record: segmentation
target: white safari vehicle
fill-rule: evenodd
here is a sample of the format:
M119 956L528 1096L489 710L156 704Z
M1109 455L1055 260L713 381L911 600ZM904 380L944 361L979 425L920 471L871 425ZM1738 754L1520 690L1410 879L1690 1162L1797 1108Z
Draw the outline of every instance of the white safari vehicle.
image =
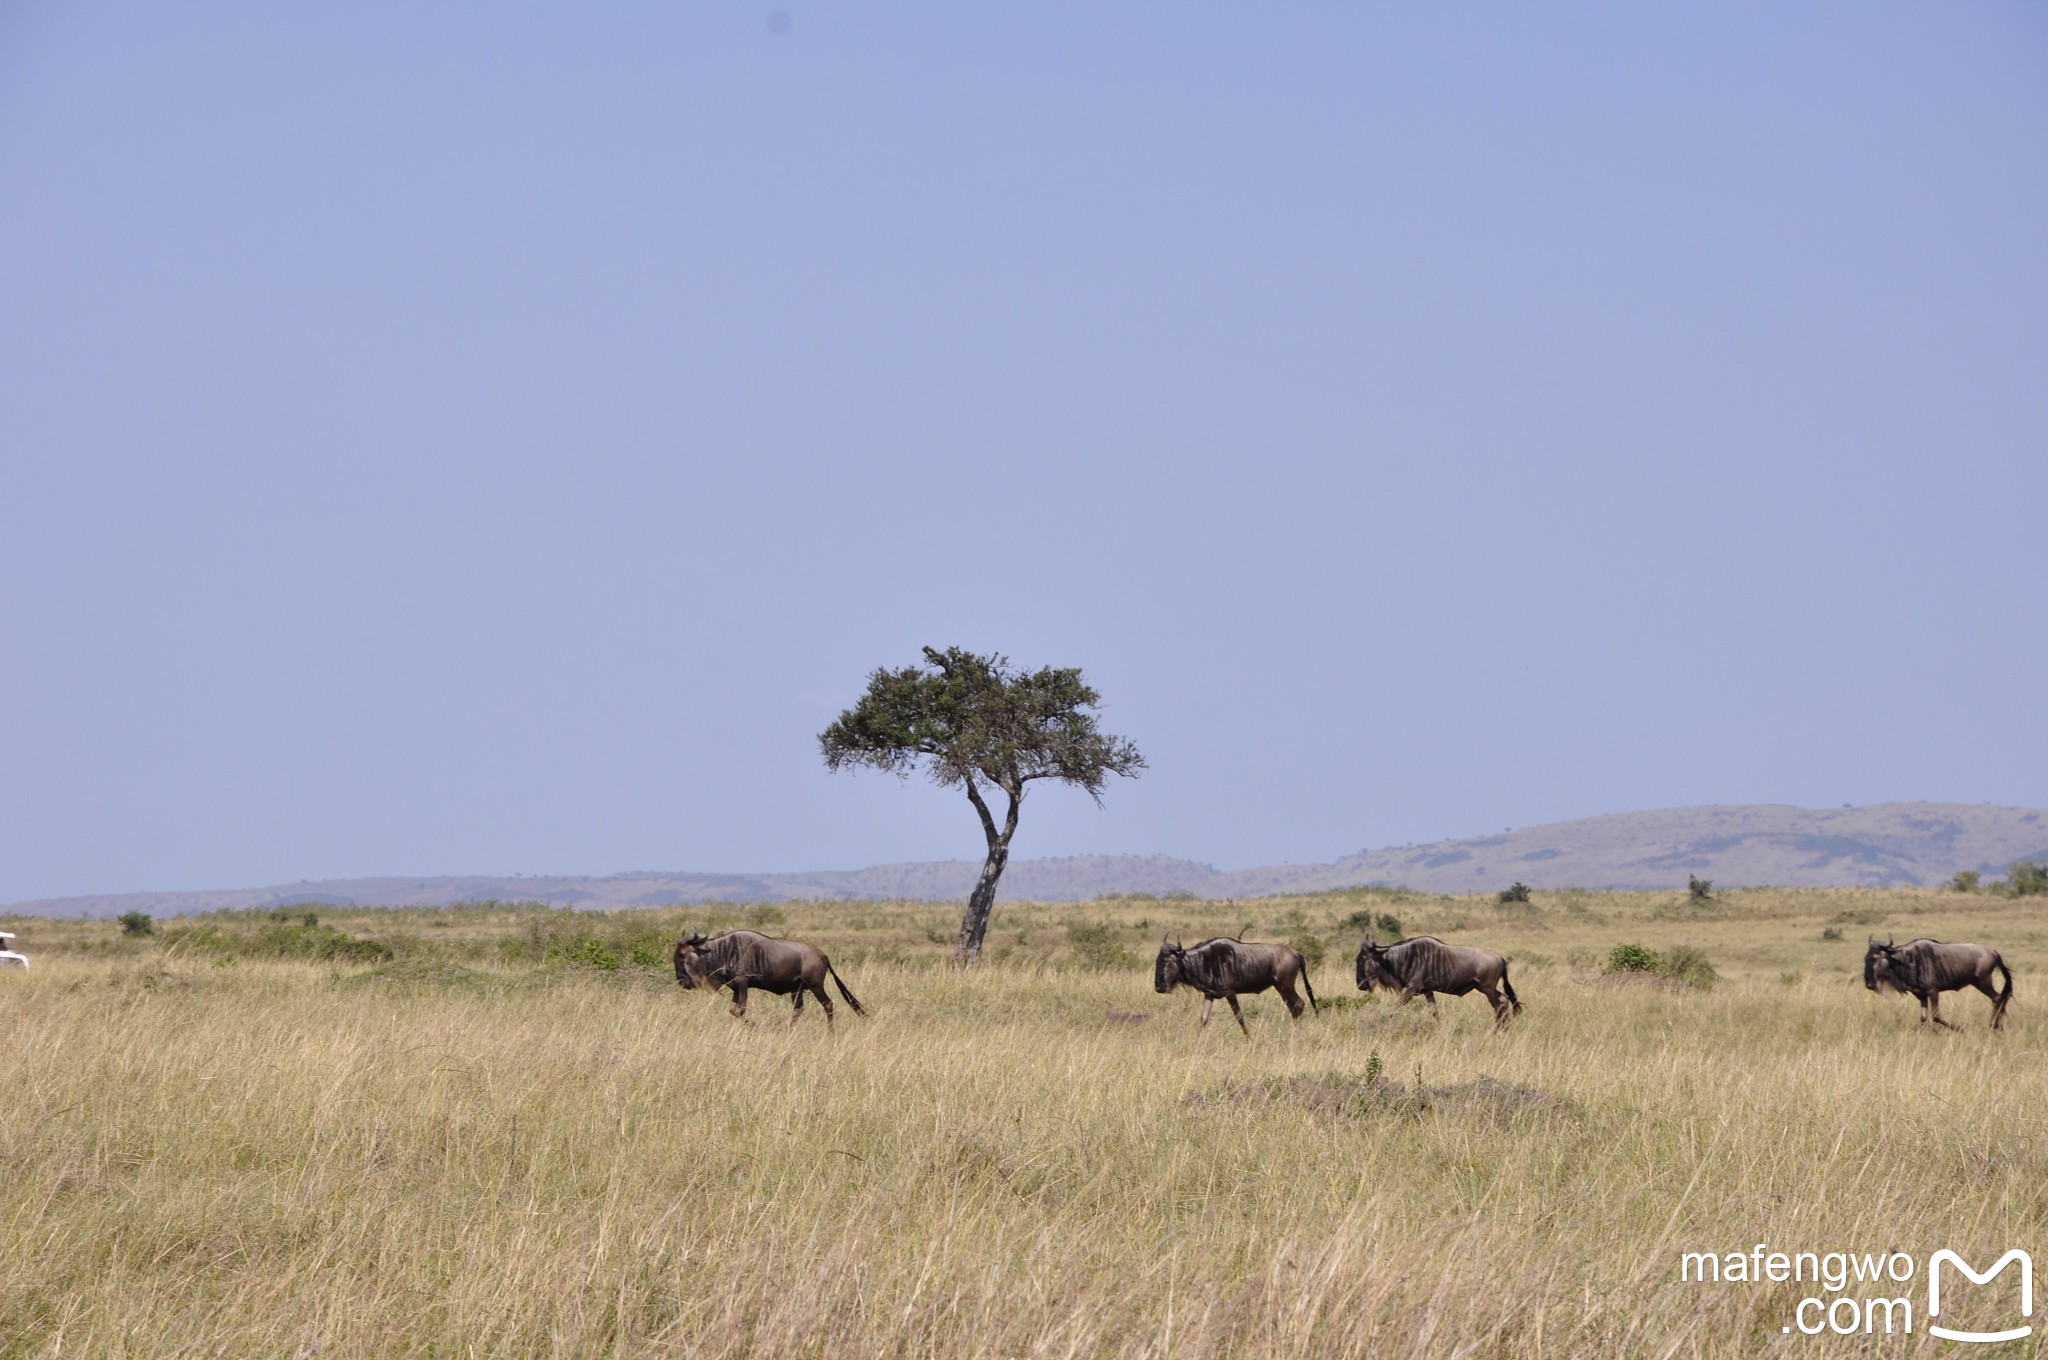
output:
M26 956L12 948L12 943L16 937L13 933L0 931L0 967L17 966L25 970L29 968L29 961Z

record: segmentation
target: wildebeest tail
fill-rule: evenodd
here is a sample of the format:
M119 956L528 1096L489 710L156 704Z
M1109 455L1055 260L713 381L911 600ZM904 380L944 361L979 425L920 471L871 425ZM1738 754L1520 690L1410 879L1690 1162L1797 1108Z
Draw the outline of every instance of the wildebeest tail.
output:
M1307 960L1298 951L1296 956L1300 966L1300 974L1303 987L1306 992L1311 1006L1312 1014L1319 1014L1319 1006L1309 977Z
M864 1017L867 1013L862 1005L839 976L827 958L825 966L840 995L856 1014Z
M1512 1007L1513 1013L1519 1014L1522 1007L1509 979L1508 972L1509 964L1504 960L1502 969L1501 986L1506 997Z
M2013 976L2009 967L1999 954L1994 953L1993 971L2004 975L2004 979L2001 990L1995 1000L1994 1017L2002 1017L2014 993Z

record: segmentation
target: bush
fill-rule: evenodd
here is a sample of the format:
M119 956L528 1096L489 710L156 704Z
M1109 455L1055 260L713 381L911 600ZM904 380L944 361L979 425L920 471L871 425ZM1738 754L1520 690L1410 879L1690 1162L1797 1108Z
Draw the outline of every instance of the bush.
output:
M1142 961L1118 940L1116 927L1104 924L1070 924L1066 928L1069 944L1076 962L1087 968L1103 970L1134 968Z
M1843 932L1839 927L1833 926L1823 927L1821 938L1827 941L1838 941L1843 939Z
M2027 860L2016 860L2008 872L2007 890L2011 896L2026 896L2048 894L2048 864L2040 864Z
M621 966L621 959L602 940L590 935L579 935L565 941L557 941L549 950L548 961L576 966L592 967L605 971L617 971Z
M1706 901L1711 899L1713 884L1711 880L1703 879L1689 875L1688 890L1690 899L1694 901Z
M1718 975L1703 951L1689 946L1675 946L1662 957L1658 971L1662 975L1702 990L1710 989L1718 979Z
M1320 964L1328 954L1328 945L1320 936L1305 928L1297 928L1286 935L1286 942L1302 954L1306 965L1313 966Z
M1369 931L1398 938L1402 937L1402 923L1398 918L1387 912L1376 913L1367 908L1351 913L1342 924L1349 929Z
M1506 889L1500 891L1497 895L1498 902L1503 905L1514 903L1530 903L1530 887L1517 879Z
M1615 946L1610 953L1605 970L1610 973L1645 972L1658 972L1660 960L1654 952L1638 944L1624 943Z
M242 952L254 956L368 963L388 962L395 954L390 946L379 941L355 938L334 927L306 924L302 921L294 924L268 925L259 930L254 938L243 945Z
M1947 886L1952 891L1960 893L1969 893L1977 891L1981 876L1979 871L1966 869L1957 871L1952 877Z
M1672 979L1702 990L1711 988L1719 976L1702 950L1689 946L1675 946L1662 955L1638 944L1625 943L1614 946L1608 958L1605 971L1612 974L1647 973Z
M244 934L211 921L173 930L166 939L213 956L218 963L242 957L331 962L382 963L395 957L391 946L381 941L355 938L334 927L272 921L261 926L252 934Z
M125 936L138 937L150 936L156 934L152 916L138 911L130 911L117 918Z

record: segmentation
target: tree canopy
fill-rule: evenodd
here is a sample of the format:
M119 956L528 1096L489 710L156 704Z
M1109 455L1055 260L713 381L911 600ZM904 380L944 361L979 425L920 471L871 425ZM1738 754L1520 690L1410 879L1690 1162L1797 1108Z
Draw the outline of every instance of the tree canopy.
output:
M821 751L828 769L871 768L907 777L921 766L940 787L962 787L980 818L988 844L988 857L964 919L957 956L965 964L977 959L997 883L1005 863L1027 783L1050 778L1083 789L1099 803L1110 776L1134 777L1146 764L1134 742L1102 732L1092 711L1101 699L1076 668L1045 667L1033 672L1016 671L1002 654L982 656L954 646L941 651L926 646L923 665L873 671L864 696L819 735ZM1000 827L982 792L984 785L1003 790L1008 805Z

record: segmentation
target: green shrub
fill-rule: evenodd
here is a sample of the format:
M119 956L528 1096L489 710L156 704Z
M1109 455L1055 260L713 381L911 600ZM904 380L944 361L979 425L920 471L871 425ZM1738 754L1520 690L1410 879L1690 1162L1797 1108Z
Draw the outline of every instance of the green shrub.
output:
M1604 971L1611 973L1646 972L1658 972L1660 961L1656 953L1638 944L1624 943L1617 945L1611 950Z
M1690 946L1674 946L1662 955L1634 942L1615 945L1610 953L1604 971L1613 974L1647 973L1672 979L1702 990L1711 988L1718 979L1718 974L1703 951Z
M621 958L595 935L577 935L569 940L556 942L549 951L548 962L590 967L606 971L617 971L621 966Z
M272 920L249 933L229 928L217 921L205 921L166 932L166 943L212 955L216 962L227 962L242 957L327 962L376 963L392 960L396 951L383 941L355 938L334 927Z
M1524 883L1518 880L1497 894L1498 904L1530 903L1530 888Z
M1066 926L1067 937L1075 961L1084 967L1102 970L1134 968L1141 962L1135 954L1120 942L1116 927L1104 924L1070 924Z
M1290 931L1286 937L1286 942L1302 954L1306 964L1312 967L1321 963L1328 954L1328 944L1318 935L1304 927Z
M1343 922L1344 927L1356 930L1365 930L1398 938L1402 937L1402 924L1398 917L1386 912L1376 913L1369 909L1361 909L1350 914Z
M1663 955L1657 971L1661 974L1702 990L1710 989L1718 979L1718 974L1703 951L1692 946L1673 946Z
M308 925L301 921L297 923L266 925L241 947L241 952L250 956L327 961L378 963L390 960L395 953L389 945L379 941L355 938L332 926Z
M1956 871L1947 885L1952 892L1969 893L1977 891L1981 876L1979 871L1970 869Z
M2048 894L2048 865L2022 859L2015 861L2008 872L2007 891L2012 897Z
M1690 899L1694 901L1706 901L1711 899L1713 884L1711 880L1703 879L1689 875L1688 891Z
M139 911L129 911L119 916L118 921L125 936L138 937L155 935L155 927L152 916Z

